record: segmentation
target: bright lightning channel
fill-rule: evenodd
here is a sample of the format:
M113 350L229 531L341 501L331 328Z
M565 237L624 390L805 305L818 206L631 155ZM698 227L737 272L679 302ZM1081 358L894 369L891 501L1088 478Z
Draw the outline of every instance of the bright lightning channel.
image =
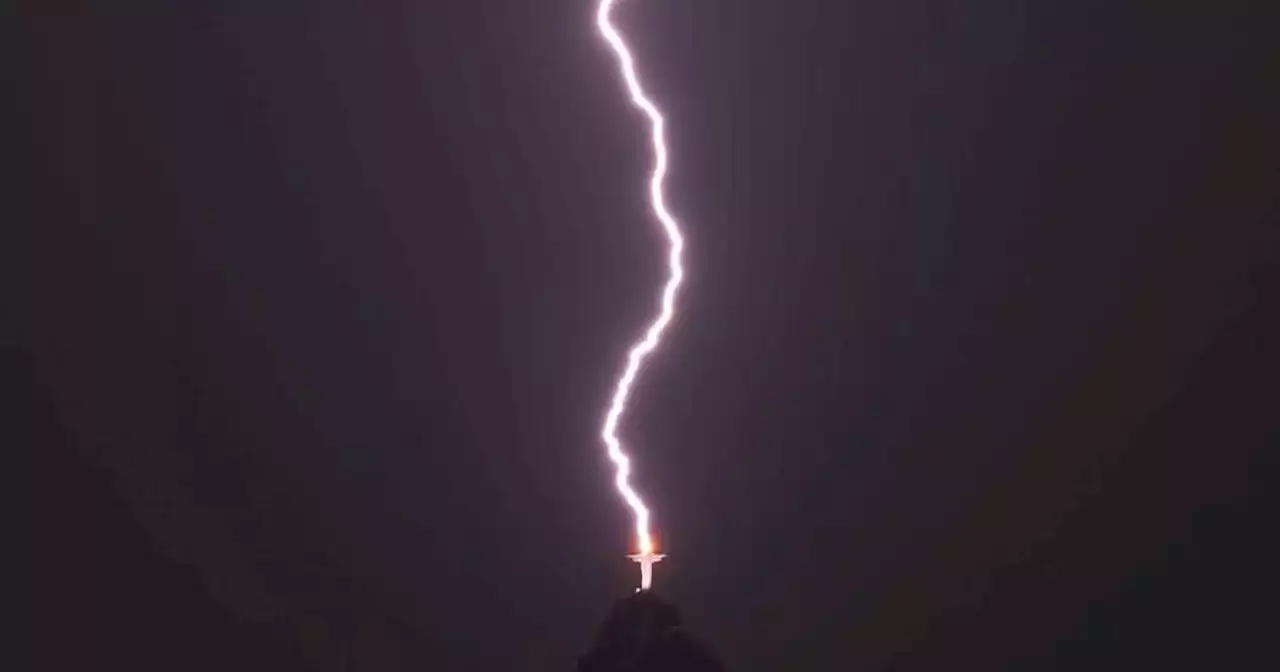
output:
M654 553L654 545L649 529L650 512L628 481L631 462L615 433L633 384L646 357L658 346L663 332L673 317L675 297L684 275L681 259L684 242L678 223L666 208L662 189L667 167L667 151L664 135L664 118L654 103L645 95L635 72L631 52L608 18L617 0L600 0L597 12L597 25L602 36L615 53L632 103L646 115L650 122L655 164L649 181L651 205L669 241L669 277L662 292L660 312L644 333L644 337L631 347L624 372L618 380L604 423L601 435L607 446L609 457L616 467L615 484L622 497L633 512L639 553L632 557L642 568L641 590L649 590L652 580L651 565L663 556Z

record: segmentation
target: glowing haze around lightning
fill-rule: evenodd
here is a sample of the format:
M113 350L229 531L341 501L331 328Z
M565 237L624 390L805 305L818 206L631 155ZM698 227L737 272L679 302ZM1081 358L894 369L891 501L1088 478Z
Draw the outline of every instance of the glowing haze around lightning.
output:
M654 546L649 527L650 512L628 481L630 470L630 459L624 451L616 432L633 384L646 357L655 350L665 329L673 317L675 297L684 275L681 259L684 242L678 223L666 208L662 189L668 161L664 133L664 118L656 106L645 94L635 73L632 54L608 17L617 0L600 0L596 16L599 32L615 53L632 103L646 115L650 122L655 164L649 182L651 206L669 241L669 277L662 292L660 312L629 351L626 367L617 382L601 433L608 450L609 457L616 467L615 485L634 514L638 549L640 554L653 554ZM648 576L646 572L643 582L647 584Z

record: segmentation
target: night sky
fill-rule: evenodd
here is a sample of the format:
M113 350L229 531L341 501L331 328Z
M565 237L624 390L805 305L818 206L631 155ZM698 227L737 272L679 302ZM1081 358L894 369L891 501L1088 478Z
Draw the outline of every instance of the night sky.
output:
M636 585L630 524L596 433L627 346L655 311L666 245L647 208L648 125L628 102L587 0L360 2L27 2L8 12L10 177L0 230L1 447L17 457L18 638L34 669L572 670L612 602ZM1276 22L1230 3L1004 2L625 0L614 16L634 46L644 82L669 115L670 207L686 226L688 281L666 344L643 374L622 429L666 559L655 584L731 670L1150 669L1176 662L1206 669L1264 669L1277 618L1269 579L1276 522L1266 507L1280 440L1280 146Z

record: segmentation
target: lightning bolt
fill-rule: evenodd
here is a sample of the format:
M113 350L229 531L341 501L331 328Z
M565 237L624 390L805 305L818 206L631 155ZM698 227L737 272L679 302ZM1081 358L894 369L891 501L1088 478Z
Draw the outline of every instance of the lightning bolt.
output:
M642 338L630 348L626 367L618 381L602 428L601 437L607 446L609 457L616 467L615 482L617 489L634 514L637 543L640 555L653 556L654 546L649 529L650 512L628 481L630 473L630 459L624 451L616 431L632 387L644 361L657 347L664 331L673 317L675 298L684 276L681 258L684 242L678 223L666 208L663 193L663 183L667 169L668 155L664 135L665 120L658 108L645 94L637 78L631 53L624 41L608 18L617 0L600 0L597 12L597 25L601 35L615 53L632 103L646 115L650 122L655 164L649 180L651 206L669 241L669 276L662 293L660 312L647 328ZM641 589L649 589L650 574L643 572Z

